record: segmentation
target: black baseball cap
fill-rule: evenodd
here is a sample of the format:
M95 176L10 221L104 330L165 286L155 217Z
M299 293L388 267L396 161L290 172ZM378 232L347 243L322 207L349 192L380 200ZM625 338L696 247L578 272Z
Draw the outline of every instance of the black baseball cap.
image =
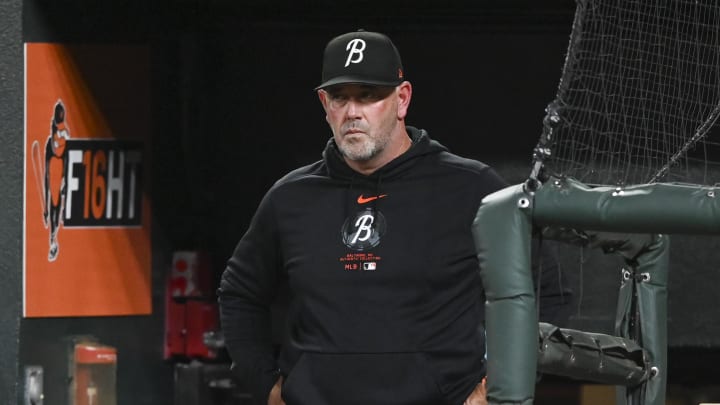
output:
M329 41L324 52L321 84L315 90L339 84L352 83L395 87L405 80L400 55L396 47L386 35L379 33L360 30L338 36Z

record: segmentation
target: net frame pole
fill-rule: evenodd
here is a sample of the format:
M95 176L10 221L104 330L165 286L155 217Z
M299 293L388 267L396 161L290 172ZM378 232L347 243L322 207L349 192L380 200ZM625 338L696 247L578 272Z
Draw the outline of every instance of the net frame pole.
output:
M631 339L639 343L648 353L647 361L650 372L649 379L637 387L616 386L617 404L627 404L660 405L665 404L667 377L667 285L669 270L669 259L670 239L667 235L657 234L651 236L651 240L642 248L637 256L626 261L627 266L623 270L623 274L617 308L614 333L618 336Z
M720 187L664 183L643 184L624 187L607 186L591 187L571 178L552 177L535 193L533 207L532 218L536 225L590 231L599 231L633 233L713 235L720 234Z
M631 268L629 279L634 282L622 284L616 312L616 332L619 336L634 339L647 351L651 376L639 387L617 389L618 404L664 405L667 380L667 286L669 255L669 237L663 233L720 233L720 202L716 201L714 191L705 187L667 184L646 184L626 188L604 187L591 188L571 179L551 179L533 193L525 184L511 186L485 197L477 212L472 228L481 276L487 297L486 314L488 365L488 403L493 404L533 404L538 359L537 346L538 329L536 305L530 266L531 255L530 250L533 225L543 228L590 230L592 244L617 249ZM603 232L649 233L644 237L632 237L627 240L607 239Z
M665 403L667 376L667 288L670 239L666 233L705 234L720 234L720 203L713 188L691 185L669 184L648 184L625 187L589 187L569 178L552 178L535 193L533 216L536 225L556 228L589 230L589 243L617 253L626 259L616 313L615 335L638 342L648 354L647 362L650 373L648 380L636 387L617 386L616 395L617 404L648 405L661 405ZM627 232L633 234L624 236L606 232Z
M485 308L486 320L488 362L487 367L488 402L493 405L508 404L533 404L536 380L538 325L534 289L530 267L531 257L531 196L521 184L501 190L486 197L476 215L472 228L481 276L487 299Z

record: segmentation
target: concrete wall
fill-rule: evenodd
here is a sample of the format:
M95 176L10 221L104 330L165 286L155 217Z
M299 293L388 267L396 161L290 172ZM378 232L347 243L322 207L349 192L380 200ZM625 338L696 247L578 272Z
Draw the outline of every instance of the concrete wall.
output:
M0 296L0 357L0 402L16 397L17 388L19 320L22 299L21 288L21 270L22 200L23 178L22 174L23 138L23 56L21 22L22 1L18 0L5 0L0 3L0 45L0 93L2 97L0 104L0 118L2 125L0 131L0 184L2 188L0 195L0 285L2 289Z

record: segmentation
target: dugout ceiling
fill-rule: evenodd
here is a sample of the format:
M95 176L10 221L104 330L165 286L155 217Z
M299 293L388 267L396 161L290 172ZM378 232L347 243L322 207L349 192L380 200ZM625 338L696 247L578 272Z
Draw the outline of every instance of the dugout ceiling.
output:
M545 0L541 2L526 0L507 0L479 1L465 0L441 1L434 0L408 1L359 0L346 2L323 0L263 0L243 1L221 0L173 0L148 2L136 0L113 2L78 0L61 1L34 0L23 2L23 35L28 40L55 38L97 41L112 38L121 38L126 41L143 40L152 37L166 37L194 31L221 32L246 23L302 22L306 27L336 25L340 23L376 23L390 26L423 27L430 29L454 29L519 30L537 29L546 31L553 28L567 33L575 7L573 0Z

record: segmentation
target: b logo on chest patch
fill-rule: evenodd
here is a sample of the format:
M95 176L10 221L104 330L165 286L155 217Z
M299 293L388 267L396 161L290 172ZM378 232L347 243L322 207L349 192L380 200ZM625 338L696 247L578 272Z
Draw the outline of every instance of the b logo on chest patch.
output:
M382 213L374 209L368 208L357 213L353 216L348 217L343 224L341 232L344 244L350 248L357 251L363 251L369 249L378 245L386 230L386 222Z

